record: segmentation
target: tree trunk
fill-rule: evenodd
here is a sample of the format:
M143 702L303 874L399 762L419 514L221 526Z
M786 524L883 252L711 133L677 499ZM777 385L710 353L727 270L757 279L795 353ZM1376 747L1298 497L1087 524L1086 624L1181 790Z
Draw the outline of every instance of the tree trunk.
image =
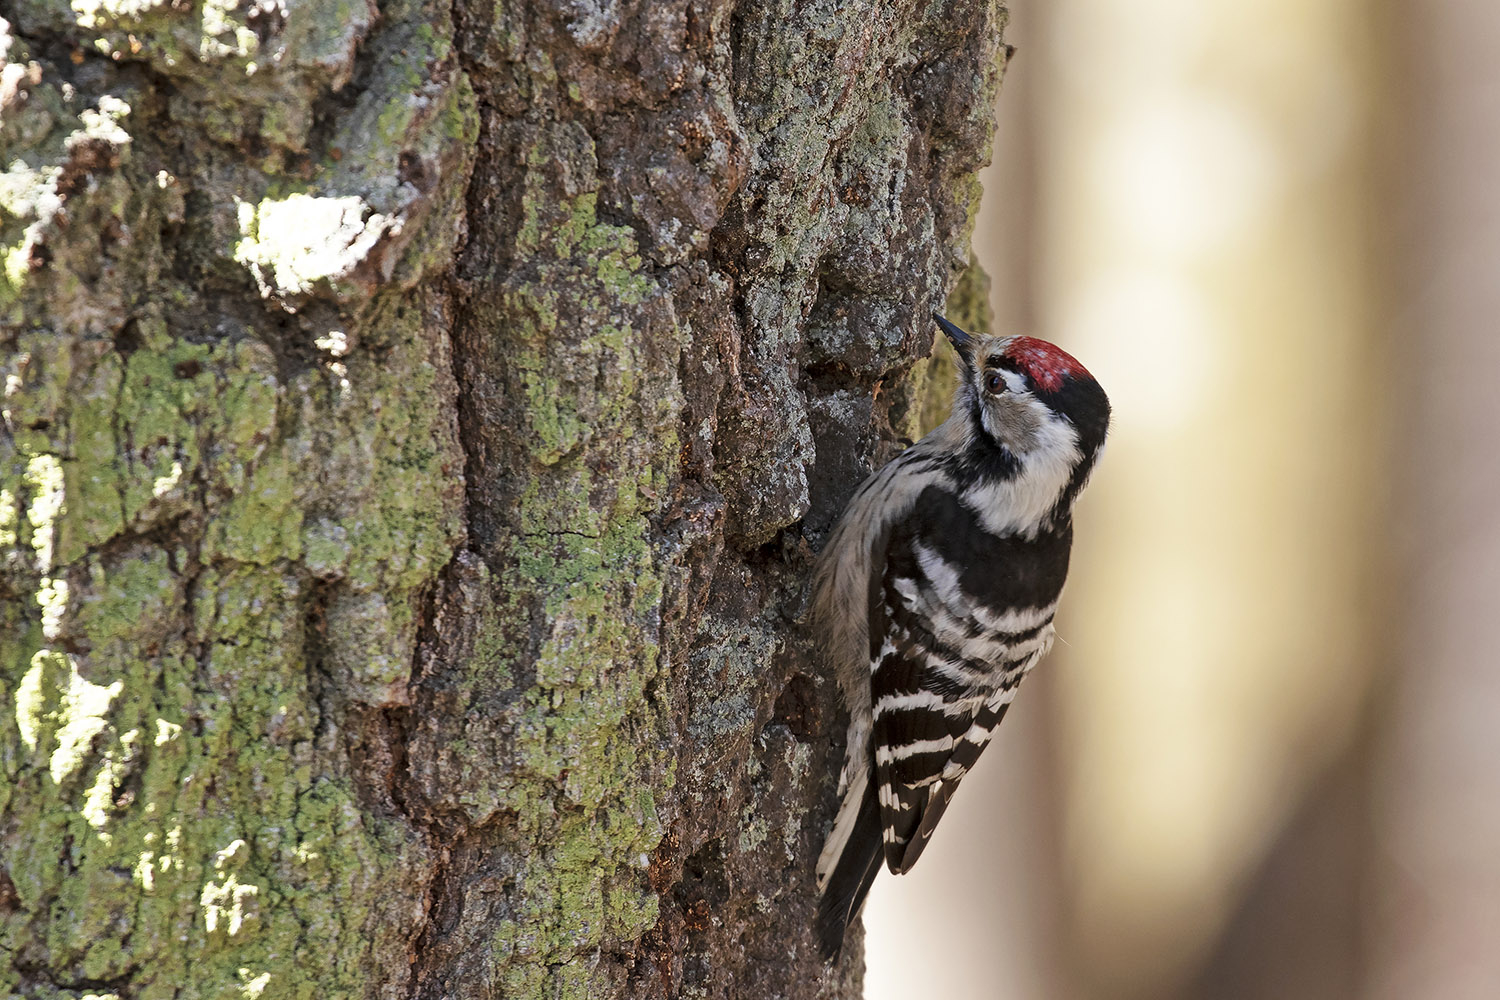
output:
M831 815L842 730L831 682L810 659L799 617L809 558L857 480L919 421L921 379L907 376L962 265L988 136L1003 12L1000 0L627 3L304 0L266 5L15 0L1 21L0 341L6 360L0 472L0 987L27 997L855 997L858 956L826 973L811 940L812 863Z

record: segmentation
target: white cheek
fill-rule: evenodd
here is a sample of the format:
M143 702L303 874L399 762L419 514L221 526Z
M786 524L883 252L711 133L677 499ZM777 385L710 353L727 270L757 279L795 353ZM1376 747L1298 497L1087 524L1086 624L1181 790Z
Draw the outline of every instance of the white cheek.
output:
M1076 432L1070 423L1054 414L1036 399L1028 399L1036 419L1035 430L1024 450L1017 449L1020 468L1016 476L975 486L964 492L964 499L979 516L988 531L1003 535L1018 534L1033 538L1053 508L1081 458ZM989 430L990 413L986 410L984 417Z

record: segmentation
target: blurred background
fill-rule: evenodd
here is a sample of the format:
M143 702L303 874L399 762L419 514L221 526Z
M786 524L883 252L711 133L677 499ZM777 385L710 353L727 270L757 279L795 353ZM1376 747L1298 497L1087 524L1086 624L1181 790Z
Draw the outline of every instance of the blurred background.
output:
M1078 513L1075 557L1052 658L1033 676L915 872L878 880L867 909L867 997L886 998L1459 1000L1500 998L1500 139L1500 3L1476 0L1013 0L1009 40L1018 47L998 103L999 129L974 248L991 277L997 331L1034 333L1065 345L1101 379L1116 406L1111 444Z

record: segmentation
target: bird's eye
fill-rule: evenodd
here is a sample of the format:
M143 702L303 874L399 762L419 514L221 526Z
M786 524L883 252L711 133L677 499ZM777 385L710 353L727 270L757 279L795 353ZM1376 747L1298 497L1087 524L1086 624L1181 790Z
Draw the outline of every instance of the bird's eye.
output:
M997 395L1003 392L1006 388L1006 384L1002 375L997 372L991 372L985 376L985 389L991 394Z

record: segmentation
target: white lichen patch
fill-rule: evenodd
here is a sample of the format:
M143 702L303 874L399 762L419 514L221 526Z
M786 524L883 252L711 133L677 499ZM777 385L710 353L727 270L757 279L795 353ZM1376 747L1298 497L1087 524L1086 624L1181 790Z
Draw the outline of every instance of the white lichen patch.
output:
M32 546L37 555L38 567L44 572L51 569L58 518L65 512L64 489L64 474L60 461L54 455L43 454L33 456L28 462L24 480L31 493L31 500L26 514L32 527Z
M57 734L57 747L50 758L50 773L54 783L60 784L78 770L90 757L93 740L108 725L107 714L114 700L123 691L123 681L118 680L107 686L92 683L80 674L72 657L49 650L42 650L36 655L57 657L65 656L70 674L67 688L63 695L58 713L62 725Z
M71 0L70 6L75 16L75 23L80 27L92 29L110 26L117 20L125 18L136 18L149 13L158 8L167 7L171 0Z
M17 529L19 517L17 504L15 496L8 489L0 488L0 547L7 547L14 546L18 539Z
M253 999L260 997L272 979L271 973L267 972L256 975L249 968L241 967L237 971L241 981L239 988L242 996Z
M203 5L199 55L206 61L217 58L237 57L247 58L256 53L259 47L259 39L254 31L235 17L243 6L238 0L208 0Z
M170 471L164 475L153 479L152 494L154 498L161 499L176 487L183 475L183 467L181 462L174 460Z
M257 206L247 202L238 202L238 221L242 237L233 256L251 270L263 295L305 293L317 282L345 276L363 261L380 238L398 228L397 222L377 213L367 214L369 207L359 196L329 197L295 194L283 200L265 200Z
M88 139L102 139L118 146L129 146L132 137L121 127L120 122L130 114L132 107L125 101L110 94L99 97L97 108L80 110L79 118L83 126L82 130L69 139L69 145Z
M69 583L61 578L43 577L36 595L37 604L41 612L41 623L44 638L50 641L55 640L60 634L63 620L68 609Z
M11 218L20 220L50 217L61 205L61 200L56 193L56 183L62 172L61 165L31 165L18 159L10 163L0 175L0 206ZM28 242L7 249L5 265L6 277L18 286L26 276L29 265Z
M344 357L349 351L348 336L344 330L335 329L329 331L323 336L315 339L314 344L320 350L326 352L336 359Z
M260 886L242 883L231 873L224 876L222 882L210 881L205 884L200 895L200 905L208 934L222 932L232 937L241 933L258 920L258 901Z
M132 876L134 882L147 892L151 892L155 887L155 852L147 850L141 853L136 864L133 869Z
M236 839L215 854L214 865L215 869L221 871L233 864L237 867L248 858L248 844L242 839Z
M80 813L94 830L99 838L106 843L110 842L111 836L105 829L109 822L116 789L125 779L128 772L128 759L140 736L139 730L132 730L121 736L120 743L123 752L106 752L93 782L86 793Z
M49 680L56 684L55 680L47 676L49 670L57 670L59 657L48 650L41 650L33 656L29 667L22 677L15 694L15 717L20 736L28 749L34 752L38 749L43 724L50 715L47 708Z

